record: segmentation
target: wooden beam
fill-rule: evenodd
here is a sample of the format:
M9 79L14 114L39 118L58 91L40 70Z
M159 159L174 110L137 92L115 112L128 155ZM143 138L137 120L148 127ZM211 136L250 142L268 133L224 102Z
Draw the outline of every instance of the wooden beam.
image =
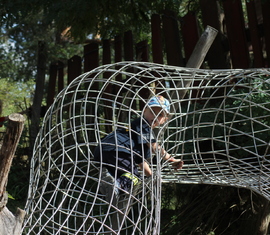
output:
M200 68L203 62L208 51L217 35L218 31L212 27L208 26L207 26L205 30L201 36L194 49L187 63L186 67L191 68Z

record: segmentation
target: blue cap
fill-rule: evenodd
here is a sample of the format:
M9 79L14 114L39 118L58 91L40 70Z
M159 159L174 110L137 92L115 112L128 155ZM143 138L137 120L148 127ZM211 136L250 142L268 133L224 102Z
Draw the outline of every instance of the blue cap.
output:
M160 95L152 97L150 100L149 100L147 105L150 107L160 107L165 110L169 115L170 111L170 104L168 100L162 96Z

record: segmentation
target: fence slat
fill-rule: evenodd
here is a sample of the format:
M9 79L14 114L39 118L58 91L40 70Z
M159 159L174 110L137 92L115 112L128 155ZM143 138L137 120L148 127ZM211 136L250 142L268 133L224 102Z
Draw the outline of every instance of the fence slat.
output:
M62 89L63 91L64 85L64 63L63 63L60 61L58 61L58 94Z
M95 68L99 66L99 46L97 42L91 42L91 43L84 46L84 72L86 72L90 71Z
M110 100L112 92L112 88L111 83L108 83L108 84L105 89L104 96L105 100L104 103L105 105L104 110L105 118L106 120L110 120L112 121L113 114L112 113L112 104L107 100ZM110 64L111 62L111 44L110 40L106 40L108 39L102 41L103 49L102 60L103 64ZM104 72L103 77L103 79L107 80L111 75L111 73L109 72ZM105 128L108 134L109 133L112 131L112 125L105 125Z
M49 82L48 86L47 99L46 103L47 107L50 107L53 102L55 95L56 85L57 73L58 67L57 63L53 63L50 65L49 76Z
M249 67L249 56L247 42L245 32L245 27L241 0L224 0L223 5L225 16L226 27L229 41L230 49L230 54L233 67L234 68L242 68L244 69Z
M268 1L262 1L262 8L263 20L263 24L265 43L265 48L267 56L267 67L269 67L270 65L270 29L270 13L269 15L270 9L270 2Z
M127 61L133 61L134 59L134 55L133 46L134 48L133 41L133 36L132 31L128 31L124 33L124 60Z
M151 18L151 24L152 42L152 52L153 62L156 63L163 64L163 56L162 43L162 39L161 22L160 15L156 14L153 14Z
M82 69L82 62L81 62L82 60L80 56L74 55L76 56L74 56L70 59L68 61L68 84L72 82L77 76L81 75Z
M105 64L111 64L111 44L110 40L106 39L102 41L102 46L103 50L102 57L102 63Z
M185 54L185 61L188 61L195 47L197 42L199 39L199 33L197 19L194 13L192 12L188 12L183 18L181 22L181 29L183 41L184 50Z
M167 64L170 65L180 66L184 66L184 64L181 47L182 49L182 47L180 39L180 34L178 24L178 22L176 18L176 14L174 12L167 10L165 10L163 16L162 14L163 32L164 37L166 52L167 60Z
M148 44L147 40L144 40L136 44L136 55L137 61L139 61L148 62L149 60Z
M259 34L258 24L257 21L256 10L254 1L248 1L246 0L246 3L248 18L249 29L252 47L253 54L254 58L253 67L260 68L260 67L264 67L264 63L262 47L261 40Z
M118 36L115 36L114 41L114 49L115 53L114 58L115 62L118 62L122 61L122 56L123 52L122 47L123 42L122 41L122 37L120 35L116 35ZM120 74L118 74L115 79L118 81L122 80L122 75Z
M200 0L200 6L202 14L202 18L204 27L208 25L218 30L219 31L214 41L207 54L206 59L208 62L208 66L212 69L230 68L229 62L228 64L226 57L228 54L229 50L227 37L225 37L222 26L223 20L223 15L221 12L220 5L218 1L214 0Z

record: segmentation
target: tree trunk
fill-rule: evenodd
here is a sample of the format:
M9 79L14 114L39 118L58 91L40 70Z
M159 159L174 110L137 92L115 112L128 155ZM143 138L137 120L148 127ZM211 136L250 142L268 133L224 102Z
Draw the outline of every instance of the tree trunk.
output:
M21 114L13 114L8 117L9 121L7 129L4 137L2 146L0 150L0 234L6 235L17 235L21 234L21 231L23 220L26 212L18 208L16 215L13 215L6 207L8 196L6 192L6 187L8 180L8 176L14 155L22 132L25 120Z

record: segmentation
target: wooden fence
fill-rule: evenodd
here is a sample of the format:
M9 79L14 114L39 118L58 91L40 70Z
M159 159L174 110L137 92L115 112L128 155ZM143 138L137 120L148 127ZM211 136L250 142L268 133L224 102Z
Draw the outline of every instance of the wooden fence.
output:
M76 55L69 59L66 66L61 62L52 63L50 67L49 91L47 98L47 107L52 104L55 94L64 88L64 74L67 73L67 84L82 73L92 70L102 64L108 64L121 61L150 61L155 63L172 65L184 67L194 48L199 38L201 31L208 25L215 28L220 31L207 55L205 67L213 69L230 68L243 68L243 69L255 67L259 68L266 67L270 64L270 2L257 0L244 2L246 9L244 14L241 0L223 0L221 7L216 0L200 0L200 5L202 17L202 27L198 21L198 17L192 12L188 12L183 18L179 19L174 12L166 10L161 15L155 14L151 16L151 48L146 40L138 43L134 44L132 31L127 31L122 35L118 35L111 39L106 39L99 41L94 41L84 46L84 52L83 56ZM223 7L223 12L219 9Z

